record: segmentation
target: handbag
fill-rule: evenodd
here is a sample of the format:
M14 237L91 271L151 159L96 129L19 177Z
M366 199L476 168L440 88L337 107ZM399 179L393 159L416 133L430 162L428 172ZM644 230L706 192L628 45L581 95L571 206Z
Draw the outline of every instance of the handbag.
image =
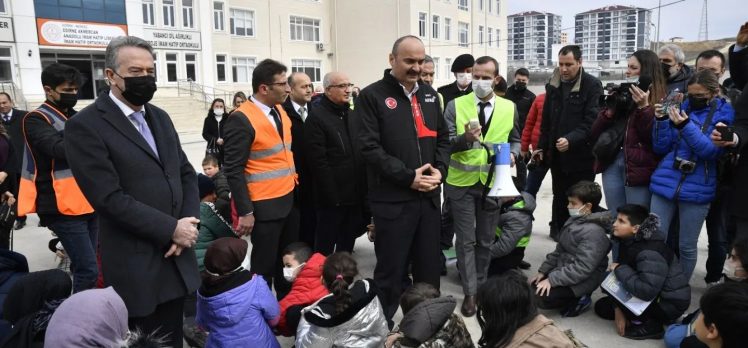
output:
M598 162L604 167L605 167L614 162L617 155L622 145L626 131L626 117L616 120L613 126L608 128L599 136L592 149L593 154Z
M218 156L221 151L220 145L217 144L217 139L213 138L208 143L206 150L206 156L209 155L214 157L218 157Z

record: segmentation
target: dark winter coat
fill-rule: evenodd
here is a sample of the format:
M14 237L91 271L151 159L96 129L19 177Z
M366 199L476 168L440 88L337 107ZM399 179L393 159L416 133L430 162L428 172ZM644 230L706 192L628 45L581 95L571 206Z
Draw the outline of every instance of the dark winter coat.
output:
M550 81L546 86L546 98L544 104L540 138L538 146L544 152L544 161L550 165L558 165L563 172L592 171L594 159L592 152L592 145L589 141L589 135L591 127L598 113L599 98L602 93L602 85L600 81L580 68L579 74L567 98L563 99L560 73L557 67ZM569 143L569 149L565 152L559 152L556 148L556 141L561 138L566 138Z
M651 179L650 189L652 193L673 200L678 200L691 203L704 204L711 202L714 198L717 181L717 160L724 150L713 144L709 136L717 123L721 122L728 125L732 124L734 119L734 110L722 97L715 98L716 109L710 124L703 133L702 127L710 111L711 106L700 110L690 111L688 100L683 104L682 109L688 112L689 118L681 127L675 127L669 119L663 120L657 120L653 132L653 148L656 153L665 156L659 164ZM695 170L689 174L684 174L678 169L674 167L675 157L696 162Z
M357 123L352 119L358 115L350 111L349 104L338 105L334 103L326 96L322 96L318 105L309 116L304 124L305 149L314 184L314 199L316 207L334 207L344 205L363 205L366 189L365 166L359 148Z
M199 233L195 247L195 251L198 267L200 271L204 271L204 259L207 249L214 240L225 237L237 237L229 224L218 212L214 204L209 202L202 202L200 205L200 216Z
M8 122L2 121L5 128L8 133L13 150L15 151L14 156L9 157L9 160L7 169L14 168L11 172L9 169L9 173L20 173L24 149L24 138L22 130L22 125L23 119L28 112L29 111L16 109L12 109L11 118Z
M607 255L610 249L610 240L607 235L612 225L611 217L609 212L601 212L582 216L569 218L561 230L558 242L554 251L548 254L545 261L538 271L548 277L552 287L564 286L570 287L576 296L580 297L592 293L603 281L608 264L608 259Z
M447 85L442 86L437 89L438 93L442 95L443 101L443 108L446 108L450 101L454 100L458 97L466 95L473 92L471 83L470 83L464 91L460 90L457 84L457 80Z
M505 256L511 253L517 247L517 243L524 237L529 237L532 232L533 213L536 208L536 202L534 197L525 191L521 193L524 204L524 208L508 207L505 212L501 212L499 228L500 232L490 247L491 258L497 258Z
M222 169L211 178L213 182L215 187L215 191L217 198L215 204L215 208L228 223L232 221L231 213L231 209L230 188L227 179Z
M520 91L516 88L516 85L511 85L507 90L504 98L509 100L515 103L519 117L520 127L519 131L522 132L525 125L528 114L533 103L536 97L536 95L528 89L526 88Z
M456 300L452 297L442 297L426 300L418 304L405 314L399 326L399 331L403 334L403 338L396 343L395 347L442 348L463 348L474 347L470 334L460 316L453 313L456 306Z
M314 205L314 195L313 184L311 178L311 171L309 167L309 161L307 157L304 133L304 126L305 122L294 108L291 98L289 97L282 105L292 123L291 129L292 137L292 141L291 150L293 154L295 168L298 176L298 184L295 191L294 203L301 207L308 207ZM307 112L307 120L316 109L311 102L306 104Z
M739 138L739 151L741 155L736 172L736 178L744 178L748 177L748 140L748 47L734 53L734 45L730 47L729 54L730 73L736 87L743 91L733 106L736 112L735 122L734 126L735 132ZM734 193L734 198L736 202L742 202L748 195L748 180L735 180ZM732 214L748 220L748 211L743 204L732 204Z
M211 143L218 148L219 152L214 155L217 159L220 166L223 162L223 145L214 144L218 139L224 137L223 129L229 115L228 113L224 113L219 121L217 121L212 110L210 110L205 118L202 133L202 138L208 142L208 146L211 146Z
M627 116L625 122L626 131L622 144L625 163L625 186L648 186L652 175L659 162L659 157L654 152L652 145L652 130L654 122L654 108L650 106L643 109L636 109ZM603 132L616 125L616 115L609 115L606 110L602 110L592 127L590 139L593 144ZM603 172L611 163L602 163L595 161L595 172Z
M620 241L620 257L621 263L614 271L616 277L625 289L634 296L646 301L656 300L668 319L673 320L681 316L690 306L691 292L688 280L684 274L677 258L665 243L665 235L659 229L659 218L652 213L641 225L635 237Z
M681 93L686 93L688 81L692 76L694 72L689 66L684 64L679 72L672 76L667 79L667 92L669 93L677 88Z

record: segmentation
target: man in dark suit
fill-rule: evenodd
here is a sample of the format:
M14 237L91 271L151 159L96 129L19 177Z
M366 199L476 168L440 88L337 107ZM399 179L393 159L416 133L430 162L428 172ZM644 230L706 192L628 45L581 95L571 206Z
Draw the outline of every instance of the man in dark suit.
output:
M5 170L8 175L5 180L9 183L5 186L18 198L18 190L20 179L20 174L24 145L24 140L21 127L22 120L28 112L25 110L21 110L14 107L14 103L10 95L5 92L0 92L0 117L5 128L10 138L10 142L13 151L9 155ZM16 223L14 229L22 229L26 224L26 216L17 216Z
M156 90L153 50L149 43L137 37L127 36L111 40L106 51L106 77L112 87L109 93L98 97L95 103L83 109L66 126L66 150L72 171L84 194L100 215L100 252L105 285L112 286L123 299L129 312L129 325L131 329L139 328L148 334L159 328L159 335L167 334L169 347L182 347L182 314L185 295L196 290L200 283L194 247L196 241L199 210L198 190L195 172L181 148L176 131L167 112L148 103Z
M295 194L295 202L300 214L300 222L299 239L313 248L315 241L316 218L313 189L313 185L311 181L311 172L306 156L303 126L310 114L313 85L309 76L302 72L296 72L289 75L288 82L290 89L289 97L282 104L292 123L291 130L293 142L291 148L298 177L298 184Z

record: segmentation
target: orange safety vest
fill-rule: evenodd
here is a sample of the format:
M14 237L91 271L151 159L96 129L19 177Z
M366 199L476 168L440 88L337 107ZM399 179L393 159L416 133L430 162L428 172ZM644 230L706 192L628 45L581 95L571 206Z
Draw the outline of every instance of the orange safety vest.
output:
M275 110L279 115L282 123L283 135L282 139L276 127L259 107L249 100L242 104L237 110L246 116L255 131L255 136L250 148L250 154L244 171L251 202L281 197L292 191L298 182L291 147L291 121L282 107L276 105Z
M37 193L35 181L37 172L36 161L31 150L25 131L25 119L34 113L40 115L59 132L64 131L67 117L50 105L45 103L25 116L22 124L25 144L22 165L18 202L18 215L22 216L36 212L36 203ZM67 161L53 159L51 176L58 210L60 214L70 216L84 215L95 211L84 196L77 184Z

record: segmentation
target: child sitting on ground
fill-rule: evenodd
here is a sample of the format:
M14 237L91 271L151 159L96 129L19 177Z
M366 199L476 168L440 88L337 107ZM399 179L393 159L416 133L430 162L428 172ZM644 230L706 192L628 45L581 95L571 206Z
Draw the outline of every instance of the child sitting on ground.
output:
M387 322L373 281L369 279L361 280L354 280L358 274L357 263L348 252L337 252L327 257L323 267L322 281L331 293L310 306L302 309L302 318L298 327L295 348L324 347L381 347L384 343L388 331Z
M710 348L731 348L744 347L748 341L748 284L744 282L730 282L712 287L700 300L701 311L695 323L695 329L696 335L700 341Z
M511 269L519 268L524 256L532 231L533 213L536 207L536 203L534 197L527 193L523 192L521 196L502 198L500 221L499 225L496 230L496 237L493 243L490 247L491 259L488 270L488 275L499 275Z
M670 323L681 316L689 306L691 293L688 282L674 253L665 243L665 235L659 228L659 218L641 205L627 204L618 208L618 214L613 227L614 237L620 241L620 263L611 263L610 270L614 273L622 288L632 295L642 300L652 302L642 314L637 316L612 296L602 297L595 305L595 312L602 318L615 321L618 334L624 337L637 340L662 338L664 333L663 325Z
M204 262L205 269L202 273L203 282L198 292L196 323L209 333L205 348L218 347L262 347L279 348L280 346L271 329L278 321L280 312L279 305L262 276L252 274L241 266L247 254L248 244L245 240L238 238L221 238L211 243L206 252Z
M590 295L601 283L604 278L608 262L607 255L610 249L610 240L606 233L610 227L610 215L606 212L600 212L599 203L602 197L600 186L596 183L588 181L581 181L570 188L567 193L570 217L561 230L555 250L547 255L537 274L529 280L536 288L538 306L543 309L560 309L563 317L576 317L591 306Z
M218 211L224 219L231 223L232 221L230 198L230 188L227 180L223 172L220 168L217 160L214 156L208 155L202 160L202 165L204 174L211 178L215 185L217 198L215 204Z
M329 293L320 279L322 275L322 268L325 261L325 256L319 253L312 254L311 248L303 242L297 242L288 245L283 251L282 255L284 278L292 284L290 292L279 302L281 313L276 332L284 336L294 336L301 318L301 310L310 305Z
M430 347L442 347L469 348L474 347L471 337L461 317L453 313L456 306L456 301L452 296L440 297L439 290L427 283L415 283L402 294L400 302L403 313L403 318L398 328L388 336L385 347L417 347L421 348Z

